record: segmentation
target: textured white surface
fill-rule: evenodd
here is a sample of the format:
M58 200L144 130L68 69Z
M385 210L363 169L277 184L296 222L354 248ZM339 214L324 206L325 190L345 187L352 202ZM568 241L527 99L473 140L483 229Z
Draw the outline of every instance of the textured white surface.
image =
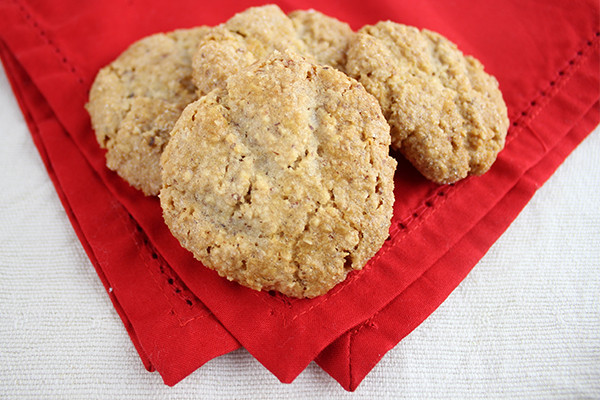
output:
M74 233L35 148L3 71L0 75L0 128L2 139L0 150L0 221L0 399L32 398L97 399L272 398L306 399L311 398L445 398L468 399L493 398L530 399L600 398L600 133L598 128L586 139L535 196L511 226L465 280L431 317L384 357L354 394L346 392L313 362L291 385L281 384L243 349L213 360L172 389L163 384L158 373L146 373L121 322Z

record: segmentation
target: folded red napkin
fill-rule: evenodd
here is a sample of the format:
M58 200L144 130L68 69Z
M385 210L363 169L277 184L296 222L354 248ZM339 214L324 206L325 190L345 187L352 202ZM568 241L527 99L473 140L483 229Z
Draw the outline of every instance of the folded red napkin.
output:
M437 31L456 43L467 54L475 55L500 82L512 123L505 148L488 174L443 187L426 181L401 157L395 179L396 200L389 240L361 272L355 272L324 297L300 300L248 289L223 279L203 266L179 246L164 224L158 201L131 188L104 165L104 154L96 143L84 105L95 74L134 41L151 33L200 25L214 25L256 3L227 1L207 5L189 0L179 2L137 1L13 0L0 3L0 54L35 142L74 227L124 323L147 369L157 369L169 386L175 384L210 359L243 346L283 382L290 382L314 359L345 388L352 391L388 350L425 319L452 291L511 222L533 194L577 144L599 123L600 115L599 5L594 0L573 2L567 6L561 1L493 1L417 2L400 1L325 3L292 1L281 4L284 11L313 8L351 23L353 28L387 19Z

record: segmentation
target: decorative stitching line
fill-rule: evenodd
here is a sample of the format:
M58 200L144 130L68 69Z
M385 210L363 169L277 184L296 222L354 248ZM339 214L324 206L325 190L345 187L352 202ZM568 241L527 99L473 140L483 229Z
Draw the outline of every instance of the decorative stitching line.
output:
M19 0L12 0L17 6L27 22L31 25L41 38L54 50L56 55L61 62L67 66L69 71L75 76L77 80L80 84L85 86L85 81L75 66L60 49L50 38L32 15L26 8Z
M139 250L143 249L141 243L143 243L144 250L142 259L146 268L150 273L156 285L161 289L160 291L171 308L171 312L178 320L181 327L194 320L207 317L212 313L206 310L201 310L195 317L185 319L180 316L170 298L162 289L161 283L152 267L148 264L149 258L158 263L160 272L164 281L172 287L176 296L183 301L191 308L199 299L187 288L176 274L167 274L163 265L167 265L157 251L150 246L148 239L145 233L137 223L131 213L127 212L141 240L136 240L135 233L130 234ZM58 58L68 69L75 77L80 84L85 85L85 81L79 73L76 67L56 44L52 40L25 6L18 0L13 1L27 22L40 37L51 47ZM184 293L191 294L187 297ZM121 221L124 225L126 221Z
M145 249L142 259L146 268L150 273L156 285L161 289L160 291L171 308L171 312L178 320L181 327L192 321L209 316L211 313L206 310L200 310L199 314L191 318L186 319L181 317L177 312L171 300L163 290L159 280L153 270L148 264L148 258L150 258L159 264L159 268L163 277L170 286L174 287L175 295L191 307L198 301L197 297L187 289L176 274L173 274L174 278L165 273L163 265L167 263L159 258L159 253L150 246L147 237L141 228L133 218L131 214L126 210L131 219L132 224L135 226L139 236L143 237L141 241ZM85 85L85 82L75 66L54 42L50 38L33 16L19 0L12 0L16 5L27 22L54 52L60 61L68 67L68 69L75 77L80 84ZM141 250L142 246L135 237L135 233L131 235L137 247ZM192 294L185 297L184 292ZM125 221L120 219L121 223L125 225ZM115 293L108 293L112 295Z
M378 314L376 314L354 328L349 331L348 348L348 365L349 383L349 387L353 388L353 382L354 380L352 370L353 370L352 365L352 351L356 335L365 328L368 327L376 329L378 328L377 324L373 320L374 316Z
M587 56L593 46L599 40L600 34L600 30L591 36L587 41L584 46L579 49L572 58L567 61L566 65L557 72L554 79L550 80L543 89L541 89L535 97L531 100L526 108L520 112L511 125L514 130L521 128L526 125L539 114L551 96L557 92L573 75L573 71L580 66L584 57ZM545 143L534 130L530 130L543 147L544 151L549 151ZM515 132L507 140L507 144L519 136Z
M151 245L145 233L134 218L130 215L130 223L134 228L134 230L128 230L136 245L142 254L142 260L146 268L150 273L153 280L160 290L159 290L171 308L171 314L175 316L179 322L180 326L184 326L190 322L197 319L209 316L211 313L204 309L198 311L196 315L191 318L183 318L177 311L171 299L163 289L164 282L173 288L174 295L191 308L198 302L198 298L190 291L185 286L178 276L174 272L170 274L165 271L165 265L170 269L168 265L155 249ZM160 277L157 274L153 267L148 264L150 260L157 263L159 271Z
M352 388L353 379L352 368L352 351L354 338L360 328L360 327L356 329L353 329L350 333L348 343L348 371L349 377L348 384L349 382L349 387Z

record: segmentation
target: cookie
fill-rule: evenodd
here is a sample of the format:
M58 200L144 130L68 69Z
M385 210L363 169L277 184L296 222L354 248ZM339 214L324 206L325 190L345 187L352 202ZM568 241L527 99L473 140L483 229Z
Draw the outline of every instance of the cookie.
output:
M428 179L442 184L455 182L469 175L480 175L488 170L504 146L508 125L507 110L495 78L485 72L481 63L471 56L466 56L451 42L437 33L391 22L381 22L373 26L365 26L352 38L347 55L346 72L364 85L367 90L379 100L385 116L391 126L392 146L397 149Z
M345 61L344 56L352 32L348 25L317 12L303 11L292 13L289 18L276 4L259 7L253 7L235 15L225 23L216 27L202 39L193 61L193 76L199 95L203 95L218 87L223 88L228 77L243 68L268 56L274 51L284 52L289 50L301 55L313 62L340 68Z
M197 99L195 86L192 80L192 56L196 49L200 38L210 30L206 26L197 28L157 34L145 38L133 44L109 65L100 70L91 88L89 100L86 107L90 115L93 128L100 146L107 149L106 160L108 168L115 171L134 187L141 190L147 195L157 195L161 188L160 155L169 138L169 133L175 122L186 105Z
M324 293L343 280L350 271L361 269L388 237L393 201L393 178L396 162L389 155L389 127L375 98L366 92L360 84L333 68L318 66L291 52L275 52L268 58L254 64L227 79L223 87L212 91L187 107L176 124L161 159L163 187L159 196L164 218L173 235L206 266L215 270L222 276L256 290L275 290L293 297L314 297Z
M308 52L312 55L319 64L331 66L339 70L343 71L346 63L346 55L349 44L354 34L354 32L348 24L314 10L296 10L287 15L293 22L298 37L304 42L307 47Z

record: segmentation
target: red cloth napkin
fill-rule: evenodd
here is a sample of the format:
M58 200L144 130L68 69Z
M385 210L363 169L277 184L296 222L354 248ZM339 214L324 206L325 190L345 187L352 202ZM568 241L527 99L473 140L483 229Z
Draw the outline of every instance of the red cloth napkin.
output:
M183 250L165 227L157 199L142 196L105 167L104 153L98 148L84 107L90 86L99 68L110 62L132 42L151 33L200 25L214 25L256 3L227 1L209 4L189 0L177 2L147 1L6 0L0 3L0 54L36 144L75 229L123 321L147 369L156 369L170 386L178 382L207 361L242 345L283 382L290 382L314 359L347 390L354 390L381 357L429 315L460 282L572 149L597 125L600 118L599 5L593 0L565 4L562 0L520 1L381 1L376 4L353 1L321 4L309 1L281 2L283 10L315 8L352 24L353 28L387 19L438 31L483 62L487 71L498 77L512 123L505 148L489 173L448 186L438 186L423 179L407 162L400 160L395 179L396 204L389 239L362 272L356 272L326 295L309 301L249 290L219 277Z

